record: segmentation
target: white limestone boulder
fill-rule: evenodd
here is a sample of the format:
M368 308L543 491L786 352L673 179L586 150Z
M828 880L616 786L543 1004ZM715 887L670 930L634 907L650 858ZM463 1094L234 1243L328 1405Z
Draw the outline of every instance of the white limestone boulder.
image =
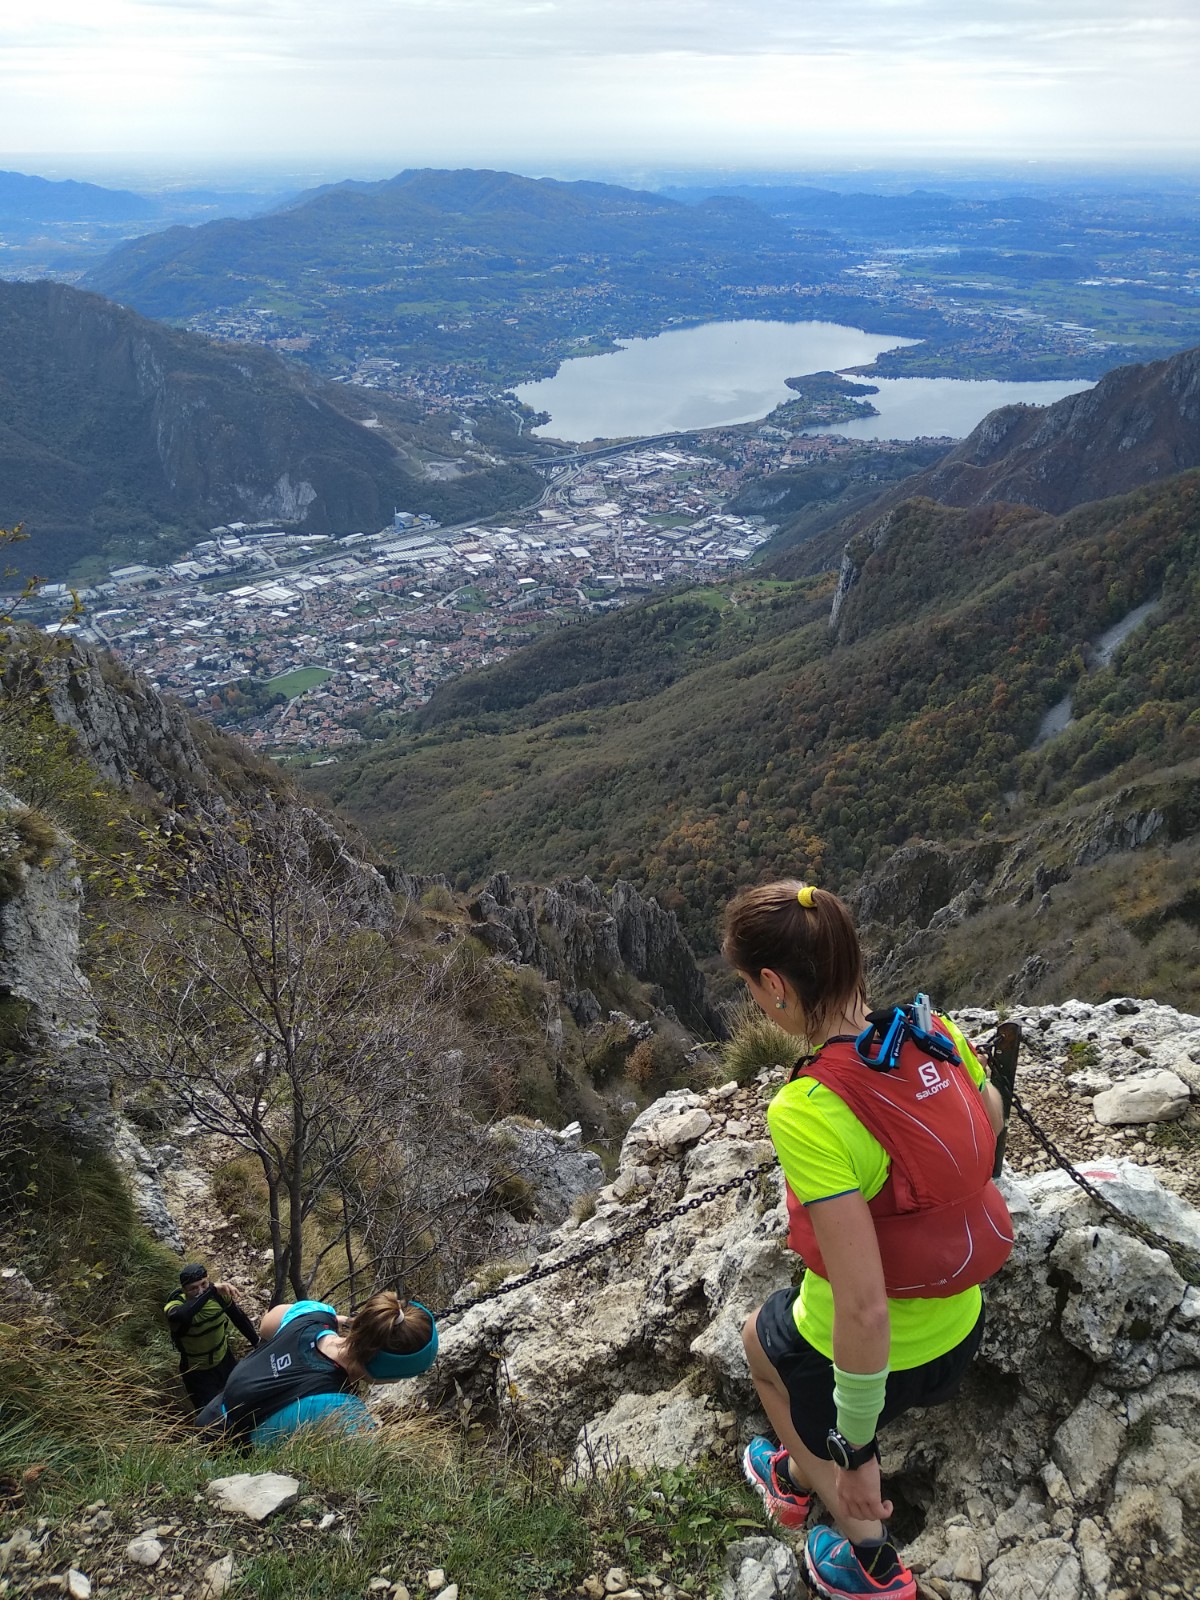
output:
M1191 1094L1188 1084L1169 1069L1157 1069L1123 1081L1095 1095L1091 1105L1097 1121L1103 1126L1150 1124L1174 1120L1184 1115L1189 1107Z
M1152 1249L1137 1238L1106 1226L1068 1229L1057 1244L1050 1258L1053 1271L1071 1286L1061 1313L1061 1329L1065 1338L1099 1364L1113 1360L1120 1339L1154 1340L1159 1337L1182 1301L1187 1286L1163 1251Z
M1083 1583L1080 1559L1072 1544L1064 1538L1047 1538L1028 1545L1017 1546L1003 1552L992 1565L980 1593L980 1600L1047 1600L1083 1600Z
M797 1600L804 1593L799 1564L795 1554L789 1546L780 1540L762 1536L737 1541L728 1546L725 1555L725 1572L722 1578L721 1600Z
M260 1524L280 1510L294 1503L298 1496L300 1487L299 1481L291 1476L273 1473L247 1473L211 1480L207 1487L207 1496L225 1510Z
M1062 1471L1074 1499L1089 1502L1104 1488L1116 1468L1126 1437L1126 1425L1124 1405L1115 1394L1097 1387L1083 1399L1055 1434L1052 1449L1053 1460Z
M697 1464L707 1457L732 1449L737 1424L732 1413L714 1409L706 1396L693 1393L691 1385L685 1382L673 1389L649 1395L625 1394L607 1411L593 1419L581 1431L575 1451L576 1466L582 1474L607 1472L624 1463L638 1469Z

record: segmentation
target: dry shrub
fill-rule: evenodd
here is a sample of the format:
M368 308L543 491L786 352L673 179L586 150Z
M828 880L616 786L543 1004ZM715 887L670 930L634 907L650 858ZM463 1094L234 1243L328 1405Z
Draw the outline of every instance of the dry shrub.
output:
M800 1042L787 1034L762 1013L753 1002L743 999L732 1008L728 1016L729 1037L723 1048L722 1058L726 1077L742 1084L752 1081L760 1071L790 1065L800 1053Z

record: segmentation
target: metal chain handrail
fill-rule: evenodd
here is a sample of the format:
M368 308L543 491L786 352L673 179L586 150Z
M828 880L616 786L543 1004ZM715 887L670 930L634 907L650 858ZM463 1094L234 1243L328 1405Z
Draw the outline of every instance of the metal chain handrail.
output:
M1077 1169L1045 1133L1014 1091L1012 1098L1012 1108L1052 1160L1074 1183L1107 1212L1118 1218L1122 1225L1149 1246L1164 1251L1187 1281L1194 1285L1200 1284L1200 1257L1186 1247L1166 1238L1119 1207Z
M554 1262L538 1266L487 1291L435 1313L437 1322L462 1314L483 1303L508 1295L559 1272L582 1266L672 1220L739 1188L778 1167L774 1156L717 1185L711 1187L667 1210L642 1218L601 1241ZM1163 1250L1188 1282L1200 1286L1200 1257L1186 1247L1167 1239L1117 1206L1075 1168L1028 1111L1012 1087L1010 1094L1011 1106L1054 1163L1086 1194L1150 1247Z
M775 1169L778 1163L773 1156L735 1177L710 1187L666 1210L644 1217L602 1240L558 1261L534 1267L518 1277L508 1280L499 1286L435 1313L435 1319L440 1322L447 1317L460 1315L478 1305L517 1291L561 1271L580 1266L643 1235L673 1219L693 1211Z

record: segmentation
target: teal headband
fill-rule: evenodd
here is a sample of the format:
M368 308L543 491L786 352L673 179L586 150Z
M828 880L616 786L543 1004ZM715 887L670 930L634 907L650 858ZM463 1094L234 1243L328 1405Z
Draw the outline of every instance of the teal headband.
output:
M387 1382L413 1377L428 1370L434 1364L438 1351L438 1335L436 1323L432 1314L421 1303L414 1300L408 1303L429 1314L431 1325L431 1336L425 1345L414 1351L402 1353L379 1351L366 1366L366 1372L375 1381Z

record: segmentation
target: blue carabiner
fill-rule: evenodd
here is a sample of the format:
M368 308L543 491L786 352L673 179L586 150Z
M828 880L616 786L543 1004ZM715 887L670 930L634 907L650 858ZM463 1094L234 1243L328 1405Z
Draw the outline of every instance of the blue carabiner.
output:
M873 1014L869 1019L870 1025L855 1039L856 1051L865 1065L876 1071L894 1071L898 1063L900 1050L909 1024L904 1008L897 1007L892 1009L886 1028L881 1025L889 1013ZM879 1040L877 1050L872 1054L871 1044L875 1039Z

